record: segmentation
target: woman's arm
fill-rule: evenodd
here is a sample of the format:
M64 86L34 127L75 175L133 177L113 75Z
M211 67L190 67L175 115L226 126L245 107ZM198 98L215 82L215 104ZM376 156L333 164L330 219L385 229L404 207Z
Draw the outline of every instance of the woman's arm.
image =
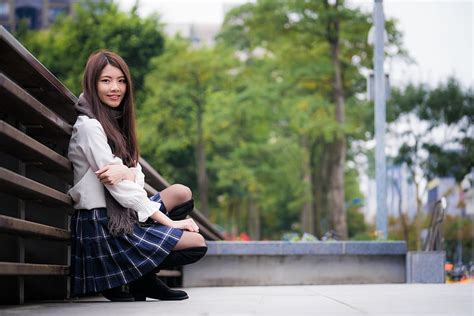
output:
M107 165L99 169L96 173L100 181L104 184L108 184L113 185L123 180L128 180L134 182L138 184L143 188L145 184L145 177L142 171L141 164L137 163L136 167L128 167L124 165Z
M130 208L136 211L140 222L144 222L150 217L154 220L164 225L194 232L198 232L199 228L192 219L188 219L177 221L173 221L159 210L161 203L155 202L148 199L146 192L140 185L132 181L123 180L113 185L109 184L104 184L105 187L117 201L120 204L125 207ZM107 166L121 166L127 168L123 163L121 159L113 155L102 127L97 120L89 120L78 132L80 139L79 143L84 154L93 171L99 171Z
M98 121L94 119L87 119L84 123L77 126L77 142L87 161L90 166L91 170L95 172L108 165L117 165L126 168L122 161L119 157L114 156L108 143L104 130ZM113 185L109 184L104 184L105 188L108 190L118 203L125 207L130 208L136 211L140 222L144 222L151 215L156 212L160 212L159 209L161 204L148 199L146 191L138 184L132 181L123 180Z
M135 182L135 171L128 167L124 165L115 165L107 165L101 168L95 172L99 180L104 184L113 185L124 180L128 180L134 182Z
M96 173L100 181L105 184L113 185L124 180L135 181L135 171L129 168L124 165L106 165L98 170ZM160 211L152 214L150 216L154 221L170 227L178 228L194 232L199 232L199 228L193 219L187 219L179 221L174 221Z

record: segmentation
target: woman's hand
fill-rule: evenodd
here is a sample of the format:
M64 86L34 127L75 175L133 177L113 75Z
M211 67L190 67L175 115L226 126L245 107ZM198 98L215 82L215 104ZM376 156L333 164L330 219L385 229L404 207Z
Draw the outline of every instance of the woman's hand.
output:
M187 219L175 221L172 221L171 226L170 224L171 227L186 230L192 232L199 232L199 228L197 224L195 223L193 219L189 218Z
M154 212L156 213L151 214L150 218L156 222L170 227L185 230L192 232L199 232L199 228L197 224L195 223L193 219L189 218L182 220L171 220L170 218L160 211Z
M101 168L95 172L99 180L104 184L113 185L120 182L125 179L127 180L134 181L135 176L132 170L130 170L127 166L123 165L118 165L110 164L112 165L107 165Z

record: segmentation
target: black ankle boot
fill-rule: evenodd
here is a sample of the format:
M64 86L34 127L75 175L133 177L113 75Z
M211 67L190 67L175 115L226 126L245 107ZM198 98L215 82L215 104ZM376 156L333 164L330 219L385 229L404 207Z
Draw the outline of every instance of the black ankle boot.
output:
M171 289L156 276L155 272L152 273L148 274L130 284L130 292L134 297L136 301L145 301L147 297L155 299L164 300L183 300L189 298L186 292L179 290L175 290Z
M122 290L121 286L113 288L101 292L102 295L109 300L113 302L131 302L135 300L133 295L129 293L122 291Z

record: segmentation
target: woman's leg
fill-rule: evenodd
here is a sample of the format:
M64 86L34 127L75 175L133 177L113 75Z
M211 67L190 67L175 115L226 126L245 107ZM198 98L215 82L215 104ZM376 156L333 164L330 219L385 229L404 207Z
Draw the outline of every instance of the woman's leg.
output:
M192 199L192 191L186 186L179 184L173 184L160 192L160 196L162 201L166 208L166 210L171 210L177 206L186 202Z
M203 237L198 233L184 231L182 236L175 247L158 267L158 269L166 269L178 266L181 266L194 263L201 259L205 255L207 251L207 246L205 241Z
M156 273L161 269L171 268L173 267L191 264L199 260L205 255L207 248L204 238L200 234L188 231L184 231L182 236L175 247L164 260L155 270L130 284L130 290L134 296L135 300L140 301L144 301L148 297L163 300L181 300L189 298L185 291L170 289L166 284L157 278Z
M180 239L176 245L173 249L173 251L182 250L188 248L203 247L207 247L204 237L200 234L195 232L183 231L183 233Z

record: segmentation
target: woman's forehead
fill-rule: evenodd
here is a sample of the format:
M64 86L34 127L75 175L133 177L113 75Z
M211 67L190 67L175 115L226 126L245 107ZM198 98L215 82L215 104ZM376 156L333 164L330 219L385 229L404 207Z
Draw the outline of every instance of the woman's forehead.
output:
M107 64L102 70L100 76L103 77L107 76L108 77L124 77L124 75L122 71L118 68L109 64Z

